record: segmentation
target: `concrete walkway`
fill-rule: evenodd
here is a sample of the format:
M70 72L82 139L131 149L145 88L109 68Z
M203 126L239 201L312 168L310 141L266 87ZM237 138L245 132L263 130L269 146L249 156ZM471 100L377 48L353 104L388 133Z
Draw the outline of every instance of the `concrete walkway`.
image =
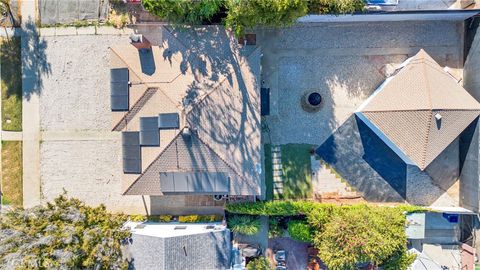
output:
M24 200L23 205L26 208L38 205L40 204L40 143L39 145L40 133L39 102L38 88L40 87L38 83L38 74L31 72L36 63L32 53L35 49L35 44L36 38L28 35L35 35L35 30L36 10L36 1L32 0L21 1L22 25L22 40L21 44L22 58L22 72L23 76L22 85L23 96L22 109L23 149L23 196Z
M6 131L2 131L1 134L1 140L4 141L22 141L23 139L23 133L21 132Z

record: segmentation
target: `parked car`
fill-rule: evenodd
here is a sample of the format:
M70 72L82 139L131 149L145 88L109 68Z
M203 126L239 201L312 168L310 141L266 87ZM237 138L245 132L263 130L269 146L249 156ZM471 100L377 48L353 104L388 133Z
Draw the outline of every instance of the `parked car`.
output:
M278 262L285 262L286 260L286 251L284 250L279 250L275 252L275 260Z

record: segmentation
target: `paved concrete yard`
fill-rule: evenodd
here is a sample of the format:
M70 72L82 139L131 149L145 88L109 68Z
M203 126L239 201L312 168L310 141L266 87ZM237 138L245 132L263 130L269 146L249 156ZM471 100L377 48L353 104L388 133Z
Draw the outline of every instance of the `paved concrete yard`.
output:
M128 43L128 36L89 35L91 36L69 36L43 37L47 46L45 53L51 68L51 74L42 80L43 84L40 99L40 121L42 130L110 130L111 123L110 100L110 71L108 47L118 43Z
M423 48L442 65L459 68L463 57L463 22L438 21L410 22L355 23L333 23L301 24L284 30L267 30L258 33L257 44L261 46L264 56L262 60L263 86L271 88L271 115L267 119L271 133L272 144L296 143L307 143L319 145L354 112L359 105L368 97L393 69L397 65ZM300 100L303 92L316 89L323 97L323 107L318 113L307 113L301 109Z

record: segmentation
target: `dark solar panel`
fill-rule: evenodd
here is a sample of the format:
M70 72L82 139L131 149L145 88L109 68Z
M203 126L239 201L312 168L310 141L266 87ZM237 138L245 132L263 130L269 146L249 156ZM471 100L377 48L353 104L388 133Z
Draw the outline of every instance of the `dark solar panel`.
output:
M161 129L178 129L179 127L179 114L177 113L161 113L163 114L159 114L158 121L158 128Z
M129 107L129 88L128 84L129 80L129 74L127 68L120 68L116 69L111 69L111 111L128 111Z
M159 130L158 125L158 117L141 117L140 120L140 145L145 146L159 146L160 140Z
M124 173L141 173L141 153L139 141L139 132L122 132L122 145L123 165L123 169Z
M226 173L220 172L160 172L161 191L165 193L187 193L210 194L229 194L229 183L230 179Z
M269 115L270 111L270 88L261 88L261 114L262 116Z

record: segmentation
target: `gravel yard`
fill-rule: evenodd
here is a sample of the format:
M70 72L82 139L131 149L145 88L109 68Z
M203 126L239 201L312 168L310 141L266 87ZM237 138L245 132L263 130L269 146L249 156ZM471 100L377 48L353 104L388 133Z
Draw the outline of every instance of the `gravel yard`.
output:
M144 204L140 196L122 196L122 167L120 134L110 133L111 123L109 76L110 63L108 47L115 44L128 42L128 36L98 35L66 36L44 37L46 45L45 53L52 72L44 78L40 99L40 113L42 136L40 162L42 201L49 201L65 191L72 196L92 205L104 204L112 211L144 213Z
M121 145L120 140L105 141L44 141L41 145L41 167L42 193L44 201L49 201L66 191L69 196L72 196L92 205L105 204L110 210L126 212L142 212L143 208L143 203L140 196L121 196L122 189L121 176L122 169L121 152Z
M453 68L462 68L463 50L462 34L463 30L463 23L450 21L402 21L404 22L356 23L319 23L301 24L284 29L258 31L257 44L262 46L262 75L263 87L270 88L271 94L271 113L266 119L270 130L271 143L276 144L299 143L320 144L325 141L332 132L345 122L358 107L378 86L396 66L423 48L442 65L447 65ZM303 110L300 101L304 93L314 90L322 95L322 107L317 113L310 113Z
M128 42L128 36L92 35L84 35L82 36L67 36L43 37L47 47L45 51L46 57L51 67L51 73L48 77L43 79L43 88L40 99L40 108L41 130L110 130L111 123L109 79L109 52L108 47L115 44Z

